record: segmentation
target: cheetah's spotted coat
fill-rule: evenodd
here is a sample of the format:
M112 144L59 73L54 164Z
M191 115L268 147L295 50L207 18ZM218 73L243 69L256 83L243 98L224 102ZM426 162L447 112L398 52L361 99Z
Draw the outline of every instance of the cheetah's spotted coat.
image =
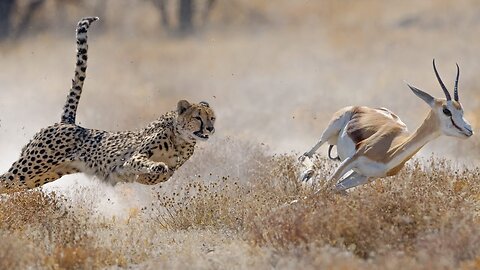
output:
M11 167L8 172L0 176L0 191L13 187L34 188L56 180L67 174L82 172L90 175L94 175L110 183L127 182L135 181L144 184L156 184L169 179L177 169L187 161L193 153L196 140L207 140L214 131L215 114L206 102L191 104L184 100L178 102L176 111L168 112L145 128L137 131L111 132L85 128L75 124L76 111L81 94L87 66L87 31L91 23L99 18L93 17L82 19L77 26L77 59L74 79L64 107L60 122L40 130L26 146L22 149L20 157Z

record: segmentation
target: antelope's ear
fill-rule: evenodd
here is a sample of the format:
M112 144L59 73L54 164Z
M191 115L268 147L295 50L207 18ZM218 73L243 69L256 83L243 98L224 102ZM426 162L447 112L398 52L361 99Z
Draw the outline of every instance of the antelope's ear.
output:
M182 114L191 107L191 104L186 100L180 100L177 105L177 111L180 116Z
M433 107L435 103L435 98L433 97L429 94L407 83L408 86L416 96L420 98L424 101L431 107Z

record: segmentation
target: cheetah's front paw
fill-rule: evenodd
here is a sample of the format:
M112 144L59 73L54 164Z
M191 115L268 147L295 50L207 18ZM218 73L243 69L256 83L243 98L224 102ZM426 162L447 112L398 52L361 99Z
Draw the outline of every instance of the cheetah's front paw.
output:
M155 165L152 165L150 168L151 173L160 174L162 174L168 172L168 167L165 163L161 162L160 162Z

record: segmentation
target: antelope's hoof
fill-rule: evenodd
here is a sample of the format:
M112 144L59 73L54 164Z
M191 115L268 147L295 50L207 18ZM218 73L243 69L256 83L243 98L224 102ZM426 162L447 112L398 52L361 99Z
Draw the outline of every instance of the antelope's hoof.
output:
M300 177L301 181L306 182L312 178L315 172L313 169L308 169L302 173Z

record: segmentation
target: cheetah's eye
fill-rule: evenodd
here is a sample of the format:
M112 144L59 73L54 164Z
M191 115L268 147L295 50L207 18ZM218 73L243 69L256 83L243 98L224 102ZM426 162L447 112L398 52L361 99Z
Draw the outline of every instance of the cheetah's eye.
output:
M443 112L445 115L450 117L451 115L452 117L452 114L450 110L446 108L445 109L444 107Z
M200 121L202 120L201 117L197 116L195 117L194 118Z
M211 121L215 121L216 119L217 118L213 117L212 116Z

